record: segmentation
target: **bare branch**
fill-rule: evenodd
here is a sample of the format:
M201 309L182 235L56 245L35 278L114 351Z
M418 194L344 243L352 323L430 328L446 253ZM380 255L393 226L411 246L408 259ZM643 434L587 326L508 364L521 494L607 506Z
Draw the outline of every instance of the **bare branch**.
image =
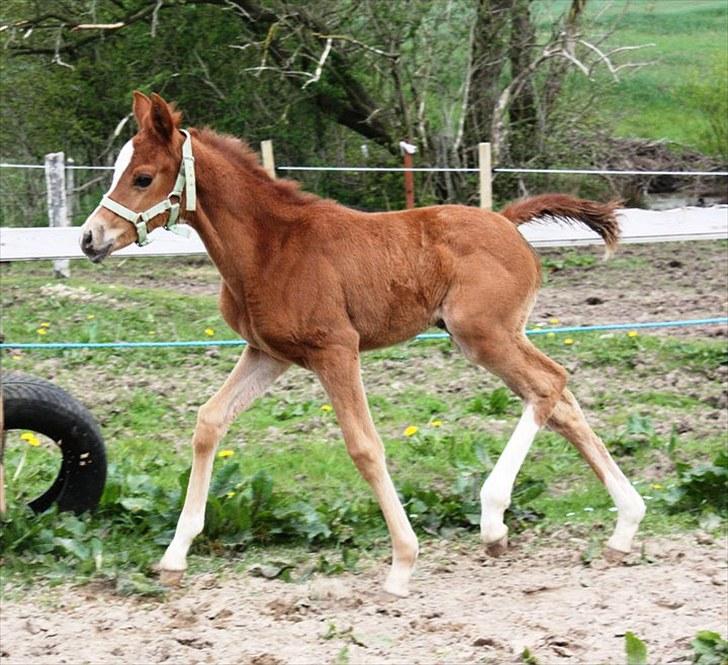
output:
M313 33L313 36L323 39L330 39L338 41L345 41L350 42L364 49L384 57L396 59L400 57L400 53L385 51L369 45L348 35L332 35L316 33Z
M117 23L95 24L80 24L76 25L71 28L71 32L74 32L84 30L117 30L126 26L125 22L115 22Z
M322 74L324 65L329 54L333 43L333 38L328 38L324 49L319 60L315 71L313 77L308 80L302 87L303 90L309 85L319 81Z

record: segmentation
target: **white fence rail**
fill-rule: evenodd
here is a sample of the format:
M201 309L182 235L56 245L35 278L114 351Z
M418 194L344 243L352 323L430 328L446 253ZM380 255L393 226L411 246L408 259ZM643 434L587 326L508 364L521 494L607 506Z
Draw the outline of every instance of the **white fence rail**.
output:
M718 206L710 208L688 207L665 211L651 211L639 209L623 209L619 211L623 243L649 243L675 241L728 239L728 206ZM83 258L78 244L78 227L56 228L6 228L0 229L0 261ZM519 227L524 236L534 247L562 247L603 244L601 238L590 230L582 227L551 223L547 224L530 224ZM189 239L157 229L150 236L155 242L142 248L132 245L118 252L117 256L177 256L204 255L206 251L199 237L193 232Z
M59 261L82 257L78 244L78 229L68 226L73 200L68 193L75 191L72 181L73 173L80 170L111 171L114 167L77 165L63 160L63 152L47 155L45 165L0 162L0 169L45 169L48 216L51 228L24 228L0 227L0 261L54 259L56 275L68 275L68 265ZM711 208L682 208L660 212L637 209L621 210L622 243L641 243L728 238L728 206L718 206ZM481 207L490 209L492 205L492 176L497 173L654 176L715 177L728 177L728 171L656 171L592 169L543 169L499 167L491 168L490 143L479 144L479 164L478 168L333 166L274 166L272 142L266 140L261 147L265 166L272 175L277 171L401 172L456 172L479 173ZM535 247L555 247L599 244L602 240L591 231L578 227L551 224L520 227L524 235ZM155 241L151 246L142 248L131 246L118 253L123 256L169 256L205 254L204 246L195 233L188 239L161 231L151 234Z

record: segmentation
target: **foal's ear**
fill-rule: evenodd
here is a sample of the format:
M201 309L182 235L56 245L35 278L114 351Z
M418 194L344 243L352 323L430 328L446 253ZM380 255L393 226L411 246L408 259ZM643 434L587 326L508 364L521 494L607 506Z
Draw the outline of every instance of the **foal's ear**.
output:
M133 93L133 111L138 127L142 127L149 113L151 106L151 100L141 92L136 89Z
M151 94L151 109L150 114L152 126L154 130L164 141L168 141L172 136L179 121L179 114L174 112L168 103L162 97L155 93Z

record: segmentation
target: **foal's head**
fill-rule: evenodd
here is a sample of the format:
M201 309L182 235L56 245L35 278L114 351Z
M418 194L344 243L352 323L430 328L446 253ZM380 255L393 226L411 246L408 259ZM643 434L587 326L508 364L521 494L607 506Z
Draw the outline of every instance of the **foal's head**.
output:
M115 163L112 184L106 196L114 202L134 212L146 211L156 204L167 199L175 184L182 157L183 135L178 131L181 115L172 108L158 95L152 94L150 98L139 92L134 91L133 110L139 129L136 135L123 146ZM111 253L139 240L136 225L102 204L93 211L82 227L80 241L83 252L94 262L99 262ZM169 211L164 211L148 220L146 228L150 231L166 223L169 217Z

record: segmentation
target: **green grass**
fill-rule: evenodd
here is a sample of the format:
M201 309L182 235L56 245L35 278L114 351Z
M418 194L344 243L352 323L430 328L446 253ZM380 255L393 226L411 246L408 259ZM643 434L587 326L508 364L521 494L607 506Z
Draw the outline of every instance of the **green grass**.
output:
M606 118L617 118L617 133L624 137L639 137L651 139L666 139L701 149L715 150L706 140L708 120L700 95L696 94L696 85L719 90L724 97L728 95L728 5L722 0L642 0L636 1L616 0L605 11L605 3L596 2L587 4L588 33L591 39L617 28L604 44L603 50L624 46L651 44L655 46L615 56L615 64L630 62L650 62L654 63L635 70L626 69L619 71L619 82L614 82L604 67L598 69L597 80L606 86L606 94L600 95L600 106ZM544 16L553 16L565 10L566 2L557 2L540 8ZM575 84L587 88L587 81L580 75L574 74Z
M51 446L30 447L13 432L8 439L6 478L12 480L23 460L19 476L9 487L11 509L2 531L3 580L12 588L28 580L67 581L105 578L121 592L158 593L149 571L173 532L190 458L189 443L199 405L221 384L240 351L222 347L216 350L61 351L3 352L3 370L19 369L52 379L79 397L100 421L108 446L109 479L100 510L93 516L29 515L22 505L33 492L43 490L57 465ZM236 420L220 447L233 455L217 460L208 528L193 547L193 571L215 568L231 559L241 566L249 563L253 552L331 571L353 565L357 551L383 552L387 534L369 490L349 460L324 393L307 372L296 369ZM424 535L476 530L478 489L505 443L520 413L520 404L495 379L468 365L447 341L402 345L366 355L363 366L372 412L387 449L392 474L418 530ZM609 370L609 389L591 397L585 409L639 491L651 498L643 532L662 533L692 527L710 507L672 513L662 499L681 484L679 465L711 461L725 445L719 426L679 435L673 425L686 415L715 410L702 397L653 387L651 382L673 367L696 379L706 395L721 395L720 367L728 362L724 341L623 334L581 334L567 347L560 336L535 338L535 343L565 366L579 360L576 394ZM180 285L168 288L164 281L143 284L151 265L140 260L110 263L112 274L82 263L73 265L73 279L55 283L41 263L2 266L3 333L7 341L199 339L212 327L214 340L234 337L221 320L212 288L193 295ZM604 541L615 518L608 495L569 444L552 433L541 433L522 470L509 519L514 530L528 528L545 534L564 527L590 531ZM196 285L211 284L213 271L194 262L157 262L157 271ZM410 425L419 428L411 437L403 433Z

